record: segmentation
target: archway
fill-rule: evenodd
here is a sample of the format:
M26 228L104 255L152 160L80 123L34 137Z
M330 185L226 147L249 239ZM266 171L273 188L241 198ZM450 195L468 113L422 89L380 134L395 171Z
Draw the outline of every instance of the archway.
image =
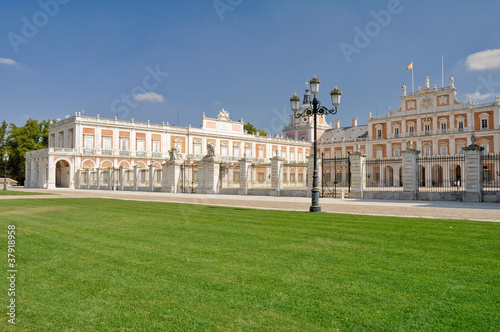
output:
M432 168L432 186L435 187L442 187L443 185L443 169L441 165L434 165Z
M393 168L390 166L386 166L385 171L384 177L385 185L386 186L392 187L394 183L394 181Z
M69 188L70 186L70 166L68 162L64 160L59 160L56 164L56 187L59 188Z
M426 186L426 168L424 166L420 165L419 168L419 186Z

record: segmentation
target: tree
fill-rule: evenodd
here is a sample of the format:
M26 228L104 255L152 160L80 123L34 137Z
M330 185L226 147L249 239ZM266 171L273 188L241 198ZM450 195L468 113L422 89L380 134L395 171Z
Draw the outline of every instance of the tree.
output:
M244 130L246 130L248 134L253 134L258 133L258 135L263 136L267 136L268 134L268 133L261 129L256 129L253 124L252 124L248 122L244 126Z
M27 152L35 150L47 148L48 146L48 132L50 121L44 120L39 123L38 121L30 118L27 121L25 125L21 127L16 126L14 123L11 123L6 142L9 159L7 165L8 175L17 181L20 185L24 185L25 175L25 156Z

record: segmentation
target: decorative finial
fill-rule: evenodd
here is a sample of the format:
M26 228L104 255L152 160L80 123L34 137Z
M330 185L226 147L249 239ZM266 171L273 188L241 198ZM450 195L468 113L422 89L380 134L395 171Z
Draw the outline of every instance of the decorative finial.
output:
M476 143L476 136L474 135L472 135L471 138L472 145L475 145Z

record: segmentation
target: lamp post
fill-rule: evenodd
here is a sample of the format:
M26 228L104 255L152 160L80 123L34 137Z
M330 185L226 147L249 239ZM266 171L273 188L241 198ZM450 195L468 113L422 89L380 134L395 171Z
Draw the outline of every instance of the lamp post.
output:
M3 190L7 190L7 183L6 178L7 180L6 174L7 176L6 170L7 166L7 162L9 158L7 152L5 152L3 157L4 165L4 186Z
M296 118L307 117L313 117L314 121L314 164L313 177L312 200L312 204L310 208L310 212L321 212L321 207L319 203L318 171L317 166L317 115L337 114L338 105L339 107L342 92L338 90L337 85L330 93L334 108L330 109L321 105L320 101L316 97L319 91L320 80L315 76L310 81L311 91L314 96L312 103L305 109L299 112L300 103L300 99L295 93L290 99L292 111L293 111Z

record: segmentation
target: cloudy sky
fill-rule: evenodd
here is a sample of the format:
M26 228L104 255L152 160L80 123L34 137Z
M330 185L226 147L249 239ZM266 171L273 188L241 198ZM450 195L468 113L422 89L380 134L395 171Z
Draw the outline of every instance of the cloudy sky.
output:
M500 94L500 29L497 25L500 1L423 1L398 0L385 1L279 0L275 1L247 0L149 1L43 0L7 1L0 2L0 120L23 124L27 118L44 119L62 118L84 110L86 115L122 119L199 126L201 113L214 117L224 107L235 120L242 118L274 134L280 131L290 112L289 99L295 92L302 97L306 80L315 75L322 81L319 98L326 105L330 105L328 92L336 85L344 92L338 115L328 117L329 122L340 119L342 125L349 125L351 117L358 117L360 123L365 123L369 113L384 115L388 108L397 109L403 82L411 92L411 72L405 69L413 61L416 89L424 84L424 75L429 74L431 85L441 86L441 56L444 56L444 81L447 86L450 75L454 76L459 100L466 101L470 95L476 103L492 101L495 94Z

